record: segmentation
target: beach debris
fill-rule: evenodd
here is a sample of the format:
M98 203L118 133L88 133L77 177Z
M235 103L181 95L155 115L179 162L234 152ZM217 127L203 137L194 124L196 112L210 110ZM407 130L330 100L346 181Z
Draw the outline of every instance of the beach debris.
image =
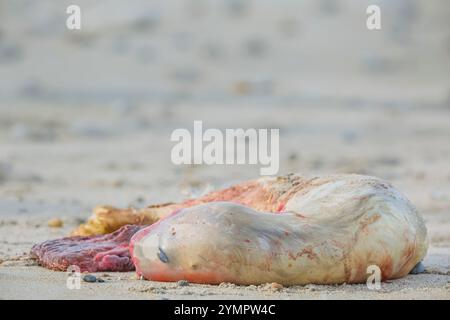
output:
M299 155L295 152L290 152L292 153L289 153L288 159L290 162L294 162L298 160L299 159Z
M179 280L177 283L178 286L182 287L189 286L189 282L186 280Z
M233 283L225 282L221 282L218 287L221 288L234 288L237 286Z
M274 291L278 291L284 288L284 286L283 285L276 282L274 282L270 284L269 287L270 289Z
M309 285L305 285L304 288L305 289L309 291L317 291L317 286L313 284L307 284ZM345 283L344 284L345 286Z
M111 185L112 187L117 188L123 187L126 183L123 179L117 179L113 181L112 180Z
M234 84L233 89L234 92L239 95L246 95L250 93L251 91L251 86L249 82L247 81L239 81Z
M84 275L82 279L84 280L82 281L93 283L93 282L97 282L97 277L93 275L89 274L85 274L87 275Z
M144 280L144 277L143 276L136 273L134 276L134 279L137 280Z
M83 276L83 280L86 282L93 283L95 282L99 283L103 283L106 281L103 278L97 277L91 274L87 274Z
M258 79L254 80L241 80L233 83L232 88L233 93L237 95L250 95L250 94L254 95L258 94L265 95L269 95L273 92L274 86L274 82L270 79Z
M47 225L52 228L59 228L63 227L63 221L59 218L53 218L48 221Z

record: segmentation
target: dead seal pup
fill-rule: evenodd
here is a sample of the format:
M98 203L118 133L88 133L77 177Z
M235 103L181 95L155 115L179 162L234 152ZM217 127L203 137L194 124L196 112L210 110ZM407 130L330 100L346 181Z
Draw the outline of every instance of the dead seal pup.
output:
M187 280L196 283L210 283L231 282L241 284L258 284L275 282L285 285L314 283L318 284L363 283L368 278L367 267L375 265L380 269L382 280L400 278L409 273L425 256L427 248L427 236L424 222L412 205L403 195L388 183L377 178L358 175L337 175L309 178L298 175L289 175L276 178L263 178L243 183L177 204L166 204L138 210L107 208L92 217L88 223L77 228L76 233L82 234L111 232L130 222L134 224L153 224L135 232L131 237L129 254L138 273L148 280L167 281ZM40 253L48 258L56 252L54 248L46 254ZM108 257L108 262L117 261L114 257ZM115 251L108 249L109 256ZM121 259L125 255L120 251Z

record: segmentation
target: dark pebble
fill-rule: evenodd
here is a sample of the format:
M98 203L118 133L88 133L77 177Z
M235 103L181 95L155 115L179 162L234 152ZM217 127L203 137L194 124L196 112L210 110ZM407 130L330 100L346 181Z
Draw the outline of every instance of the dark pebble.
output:
M86 282L96 282L97 280L97 278L93 275L88 274L83 276L83 280Z
M181 287L188 286L189 286L189 282L186 280L179 280L177 283L177 285Z

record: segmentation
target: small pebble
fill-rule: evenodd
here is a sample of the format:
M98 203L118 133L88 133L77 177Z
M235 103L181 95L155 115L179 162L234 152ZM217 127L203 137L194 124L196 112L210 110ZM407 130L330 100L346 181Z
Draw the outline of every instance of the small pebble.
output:
M410 272L410 274L417 274L424 273L425 271L425 267L422 262L419 262Z
M97 282L102 283L106 282L105 281L105 280L101 278L97 278Z
M96 282L97 280L97 279L94 275L88 274L87 274L83 276L83 280L86 282Z
M54 228L61 228L63 225L63 221L59 218L53 218L48 221L48 226Z
M136 273L134 277L135 277L136 280L144 280L144 279L143 275L140 275Z
M240 81L236 83L235 82L233 90L236 94L241 95L246 95L250 93L252 89L250 83L246 81Z
M138 197L137 199L136 197L136 202L140 203L144 203L145 202L145 198L143 197Z
M186 280L179 280L177 283L177 285L181 287L188 286L189 286L189 282Z
M283 287L284 286L278 283L274 282L270 284L270 288L275 291L278 291L282 289Z
M124 186L125 185L125 181L118 179L119 180L115 180L111 182L112 187L119 188Z
M297 161L298 159L298 154L294 152L293 152L289 154L288 160L291 161Z
M226 282L223 282L219 284L219 288L234 288L235 286L235 284Z
M312 285L307 285L305 286L304 287L304 288L310 291L317 291L317 289Z

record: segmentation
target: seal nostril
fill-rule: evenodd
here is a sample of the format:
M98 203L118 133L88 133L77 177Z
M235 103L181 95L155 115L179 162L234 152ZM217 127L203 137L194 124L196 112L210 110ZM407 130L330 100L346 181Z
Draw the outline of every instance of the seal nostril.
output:
M157 255L160 260L164 263L168 263L169 261L169 259L165 252L164 252L160 247Z

